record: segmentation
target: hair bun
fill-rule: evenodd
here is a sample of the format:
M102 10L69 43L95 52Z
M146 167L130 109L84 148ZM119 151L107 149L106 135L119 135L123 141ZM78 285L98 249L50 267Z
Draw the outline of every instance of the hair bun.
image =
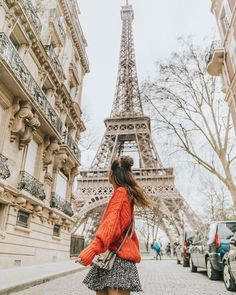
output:
M124 156L120 157L120 159L121 167L125 169L130 170L133 165L134 165L134 161L132 157L128 156Z

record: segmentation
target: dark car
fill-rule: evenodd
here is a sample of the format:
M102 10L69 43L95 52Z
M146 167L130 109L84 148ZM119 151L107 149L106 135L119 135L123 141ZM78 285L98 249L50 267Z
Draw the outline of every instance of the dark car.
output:
M207 270L207 274L210 280L218 280L223 270L223 256L229 251L229 247L230 239L236 231L236 221L218 221L220 222L215 222L206 227L200 232L196 233L192 244L190 247L190 269L192 272L196 272L198 268L203 268Z
M180 242L176 249L177 264L179 264L182 262L183 267L185 267L189 266L189 256L190 258L189 249L191 244L192 244L195 233L194 231L185 231L181 240L180 238Z
M234 234L234 235L230 240L230 248L229 252L226 253L223 258L223 263L224 267L223 272L223 278L225 286L228 291L236 291L236 234Z

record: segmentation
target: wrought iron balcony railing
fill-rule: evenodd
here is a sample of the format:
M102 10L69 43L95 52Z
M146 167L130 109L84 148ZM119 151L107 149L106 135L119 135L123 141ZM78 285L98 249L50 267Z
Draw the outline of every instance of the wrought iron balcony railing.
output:
M40 182L34 177L27 172L25 171L21 171L20 174L20 180L18 185L18 189L20 190L24 190L28 192L37 199L44 200L46 197L44 190L44 185Z
M26 15L30 22L34 27L37 34L39 34L41 32L42 26L41 22L33 5L31 0L21 0L19 1L24 9Z
M61 80L63 80L64 76L63 69L59 60L56 54L52 45L47 45L46 44L45 49L47 53L50 58L54 68L58 75Z
M62 135L62 122L48 101L45 95L32 76L22 60L19 55L17 51L3 31L0 35L0 59L4 60L6 64L14 74L18 80L24 87L28 93L30 98L32 98L44 115L57 131Z
M54 192L52 192L51 195L51 199L50 206L51 208L55 208L61 211L67 215L71 217L74 214L70 203L64 200L64 199Z
M70 149L78 160L80 161L81 157L81 153L77 143L75 141L67 131L65 131L63 135L62 143L68 145Z
M221 50L223 49L222 42L220 40L216 40L212 42L209 53L206 56L206 63L208 64L211 60L213 55L216 50Z
M0 178L5 179L9 178L10 177L10 173L7 163L7 159L4 155L0 154Z

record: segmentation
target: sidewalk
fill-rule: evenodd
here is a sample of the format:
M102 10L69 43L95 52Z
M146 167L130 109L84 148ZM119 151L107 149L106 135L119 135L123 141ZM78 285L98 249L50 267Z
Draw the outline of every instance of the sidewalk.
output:
M147 253L142 253L141 258L142 256L142 260L155 260L155 253L151 253L145 254ZM165 260L174 260L177 258L173 256L162 255L162 259Z
M12 292L16 292L38 284L40 284L53 279L80 271L86 269L79 264L74 262L74 259L69 261L60 262L54 263L37 265L33 266L23 267L17 267L6 269L0 269L0 295L7 295Z

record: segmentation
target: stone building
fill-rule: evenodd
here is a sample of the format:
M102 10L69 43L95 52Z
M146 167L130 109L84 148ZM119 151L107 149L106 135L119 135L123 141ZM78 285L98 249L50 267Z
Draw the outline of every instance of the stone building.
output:
M213 41L209 55L207 57L207 70L210 75L222 77L223 90L225 93L225 98L228 103L232 116L236 133L236 65L236 0L212 0L212 4L211 11L215 15L220 36L221 40Z
M78 147L81 132L86 129L81 119L81 98L84 75L90 71L85 49L87 45L79 21L79 9L75 0L0 0L0 155L0 268L18 265L29 265L64 260L69 258L71 236L70 232L73 225L73 211L71 206L73 181L78 172L80 164L80 151Z

